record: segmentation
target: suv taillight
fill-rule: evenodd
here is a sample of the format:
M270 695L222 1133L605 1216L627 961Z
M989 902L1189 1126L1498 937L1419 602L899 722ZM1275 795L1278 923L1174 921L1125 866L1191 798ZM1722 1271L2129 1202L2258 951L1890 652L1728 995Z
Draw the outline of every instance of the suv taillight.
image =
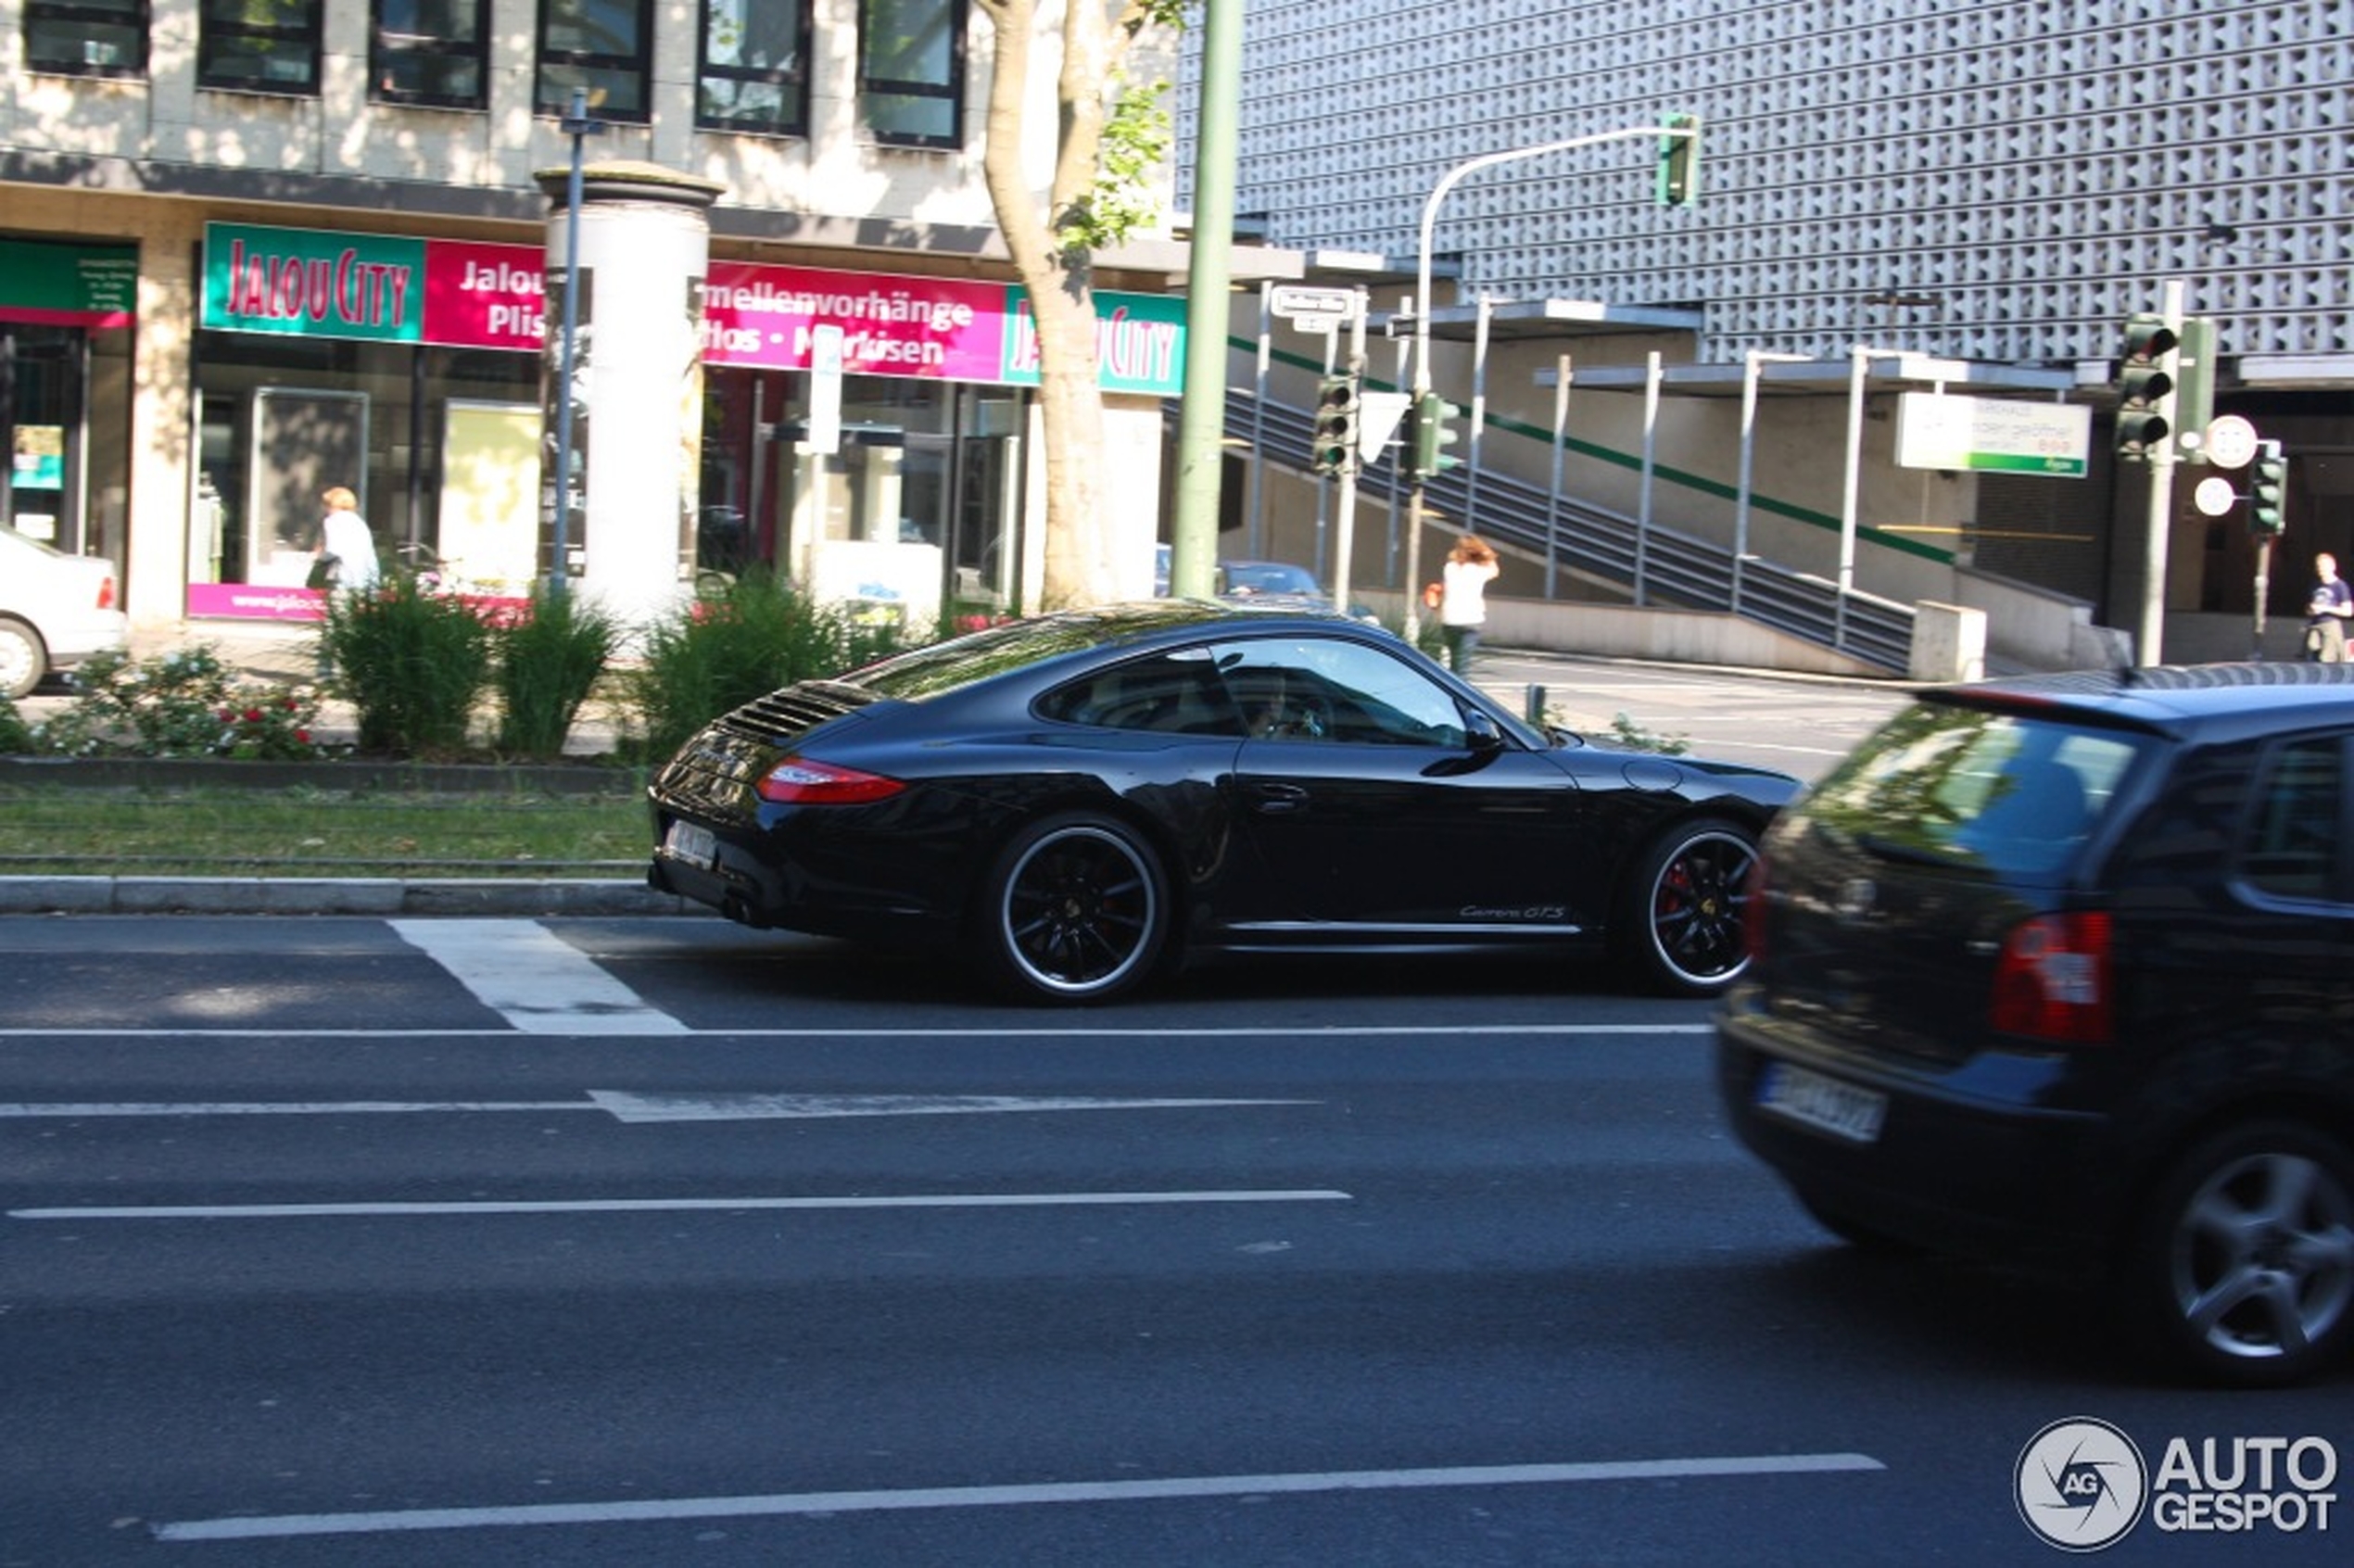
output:
M1993 989L1992 1023L1995 1030L2058 1043L2102 1044L2112 1040L2111 920L2105 911L2041 915L2012 929L1997 959Z
M116 581L111 574L102 577L98 591L96 608L102 611L114 609L116 604Z

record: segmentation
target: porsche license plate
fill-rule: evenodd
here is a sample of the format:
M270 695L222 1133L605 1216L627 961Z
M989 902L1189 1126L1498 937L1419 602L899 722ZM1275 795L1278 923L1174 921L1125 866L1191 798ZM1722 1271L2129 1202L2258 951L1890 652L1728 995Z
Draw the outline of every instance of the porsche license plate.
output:
M1887 1106L1885 1094L1859 1088L1787 1063L1766 1063L1755 1091L1757 1103L1764 1110L1854 1143L1875 1143L1880 1135Z
M664 857L684 861L703 868L710 868L715 862L715 838L709 829L685 820L674 820L667 828L663 845Z

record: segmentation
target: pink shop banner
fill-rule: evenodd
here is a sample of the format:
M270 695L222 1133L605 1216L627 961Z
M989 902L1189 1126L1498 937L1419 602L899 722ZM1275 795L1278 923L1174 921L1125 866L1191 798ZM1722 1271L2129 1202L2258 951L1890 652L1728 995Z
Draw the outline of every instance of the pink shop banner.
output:
M838 326L843 334L843 368L846 373L896 375L983 382L998 380L1010 317L1008 290L1001 285L716 261L709 269L704 303L703 356L705 364L804 370L810 364L812 330L821 325Z

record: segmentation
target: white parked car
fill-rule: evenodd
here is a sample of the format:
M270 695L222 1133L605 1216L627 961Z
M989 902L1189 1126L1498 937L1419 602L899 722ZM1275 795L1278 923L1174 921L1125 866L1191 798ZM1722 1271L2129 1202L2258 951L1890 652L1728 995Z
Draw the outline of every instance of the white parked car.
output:
M49 673L127 644L128 629L113 564L106 559L68 555L6 526L0 526L0 698L14 699L29 695Z

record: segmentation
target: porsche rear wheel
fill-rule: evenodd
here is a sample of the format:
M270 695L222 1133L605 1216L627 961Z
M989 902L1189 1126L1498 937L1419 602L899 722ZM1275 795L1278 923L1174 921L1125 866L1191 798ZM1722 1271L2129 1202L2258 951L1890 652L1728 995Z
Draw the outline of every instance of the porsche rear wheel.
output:
M1166 879L1149 845L1126 825L1108 816L1073 812L1032 824L1000 855L986 884L972 939L974 956L985 976L1015 1000L1064 1004L1104 1002L1131 990L1150 974L1167 939L1171 918Z

